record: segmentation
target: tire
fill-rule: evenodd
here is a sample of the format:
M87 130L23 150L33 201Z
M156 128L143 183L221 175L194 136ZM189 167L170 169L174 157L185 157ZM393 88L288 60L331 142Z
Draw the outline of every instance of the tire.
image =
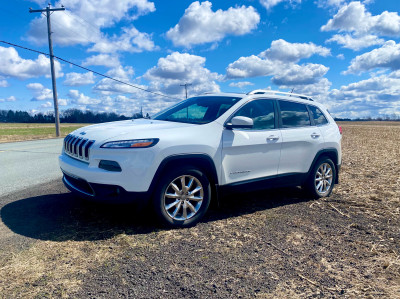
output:
M156 214L160 222L165 225L171 227L189 227L195 225L205 214L209 206L211 199L211 190L210 183L206 175L198 169L191 167L183 167L171 171L163 175L155 191L153 198L153 206Z
M318 159L310 173L305 185L305 187L309 195L310 195L314 198L321 198L330 196L334 186L336 175L336 169L334 164L331 159L325 157L321 157L323 158Z

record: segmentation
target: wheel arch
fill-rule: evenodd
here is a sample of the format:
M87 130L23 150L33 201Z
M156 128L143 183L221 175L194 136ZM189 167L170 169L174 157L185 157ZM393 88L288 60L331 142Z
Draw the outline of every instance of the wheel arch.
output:
M189 165L197 168L206 174L208 179L209 179L212 190L218 200L217 191L218 181L218 177L215 165L212 159L209 155L205 154L179 154L167 157L161 162L154 176L150 186L150 190L154 190L159 181L162 176L167 170L169 166L175 168L179 166L185 165Z
M308 175L311 172L318 160L324 157L331 159L334 164L335 168L335 184L337 184L339 180L338 178L339 174L338 156L338 152L337 149L333 148L328 148L330 149L324 149L319 151L314 158L314 159L308 171Z

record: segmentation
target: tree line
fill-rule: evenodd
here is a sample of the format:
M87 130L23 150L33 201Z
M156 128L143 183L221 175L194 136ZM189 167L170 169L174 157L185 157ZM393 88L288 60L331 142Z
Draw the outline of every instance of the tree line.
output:
M135 113L130 117L123 115L119 115L113 112L108 113L106 112L99 113L90 111L84 111L77 109L68 109L60 113L60 122L67 123L98 123L139 118L149 117L148 113L144 116L142 112ZM54 113L40 113L30 114L25 111L0 110L0 122L15 123L54 123L55 121Z

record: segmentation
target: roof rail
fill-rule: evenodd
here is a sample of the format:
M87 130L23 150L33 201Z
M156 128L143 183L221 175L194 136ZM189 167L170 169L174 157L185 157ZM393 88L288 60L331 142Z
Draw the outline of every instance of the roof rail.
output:
M285 95L290 97L292 96L307 100L313 101L314 100L310 97L302 94L297 94L293 93L285 92L270 90L261 89L257 89L247 93L247 95L266 94L272 94Z

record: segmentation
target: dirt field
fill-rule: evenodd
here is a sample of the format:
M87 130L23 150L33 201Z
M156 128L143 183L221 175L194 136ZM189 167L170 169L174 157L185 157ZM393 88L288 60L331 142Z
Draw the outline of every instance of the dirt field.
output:
M56 138L55 129L55 124L41 124L37 123L33 124L23 123L0 123L0 143L8 142L21 141L52 138ZM70 132L88 124L78 124L60 123L60 129L61 137L63 137L70 133Z
M225 198L219 208L213 208L202 222L193 228L165 230L154 225L151 214L133 211L130 206L109 206L83 202L73 197L57 182L0 199L0 298L249 298L400 298L400 123L343 123L343 163L340 182L335 188L332 196L325 200L310 200L297 188L271 190Z

